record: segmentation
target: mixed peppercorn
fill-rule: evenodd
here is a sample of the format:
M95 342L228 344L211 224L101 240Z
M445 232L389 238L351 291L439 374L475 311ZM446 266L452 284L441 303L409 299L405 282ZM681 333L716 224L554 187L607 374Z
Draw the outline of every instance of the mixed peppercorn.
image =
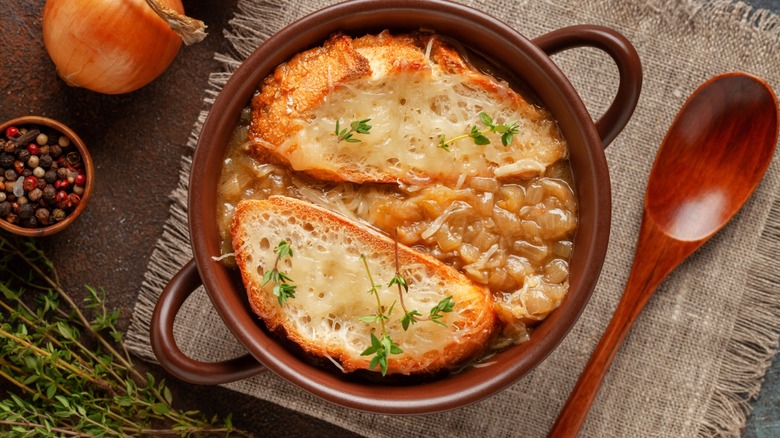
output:
M63 220L79 205L86 186L86 177L83 160L79 152L68 137L48 127L33 125L26 126L10 126L1 134L0 143L0 219L16 225L28 228L45 227Z

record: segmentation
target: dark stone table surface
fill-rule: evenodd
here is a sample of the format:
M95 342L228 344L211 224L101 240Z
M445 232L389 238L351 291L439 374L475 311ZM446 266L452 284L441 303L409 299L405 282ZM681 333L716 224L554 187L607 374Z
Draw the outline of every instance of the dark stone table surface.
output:
M185 142L202 107L202 91L207 87L208 73L219 68L212 54L229 50L222 32L236 8L237 0L202 1L183 0L188 15L206 21L210 35L202 42L182 49L173 63L161 77L142 89L125 95L109 96L67 86L57 76L43 45L41 30L43 0L2 0L0 6L0 121L31 114L55 118L69 125L89 146L96 169L97 185L87 209L74 225L56 236L41 239L42 245L58 266L61 276L71 289L81 289L84 284L103 287L108 293L109 305L121 312L122 329L126 328L151 253L168 213L168 194L176 185ZM223 416L232 412L235 424L260 436L350 436L348 432L299 413L217 387L194 386L169 378L177 406ZM776 360L756 401L746 432L747 437L780 437L780 365ZM755 6L780 11L780 0L748 0Z

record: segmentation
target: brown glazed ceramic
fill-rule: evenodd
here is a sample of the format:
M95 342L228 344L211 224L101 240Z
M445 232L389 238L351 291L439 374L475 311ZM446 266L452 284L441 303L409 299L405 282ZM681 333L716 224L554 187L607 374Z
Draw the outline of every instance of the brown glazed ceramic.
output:
M83 141L69 128L61 122L49 118L38 116L23 116L0 124L0 132L5 132L6 128L13 126L34 125L45 126L53 129L68 137L79 152L83 160L86 179L85 188L78 206L59 222L48 226L35 228L28 228L12 224L0 218L0 228L4 229L18 235L32 237L40 237L52 235L63 230L73 223L85 208L93 190L94 184L94 167L89 153Z
M531 42L494 17L461 5L437 0L361 0L335 5L309 15L278 32L245 60L220 93L205 123L193 160L189 197L189 226L194 258L166 287L157 305L152 322L152 346L162 365L174 376L193 383L215 384L248 377L262 370L262 365L303 389L333 403L360 410L388 414L421 414L451 409L483 399L511 385L539 364L560 342L578 318L596 284L606 252L611 216L610 182L603 149L623 129L634 110L641 89L641 67L636 51L626 39L612 30L597 26L576 26L555 31ZM560 307L534 330L530 341L497 354L489 367L473 368L446 377L402 385L391 385L350 378L313 366L269 335L247 304L244 288L235 281L235 273L213 260L220 252L216 213L217 182L230 133L259 84L275 67L300 51L320 44L331 34L338 31L357 36L389 29L395 33L426 28L456 39L524 82L553 114L569 144L579 210L579 226L570 263L570 291ZM250 354L227 362L203 363L184 356L173 339L173 319L184 301L201 282L226 325ZM615 100L600 120L593 122L576 91L548 55L581 46L596 47L611 56L618 66L620 82Z

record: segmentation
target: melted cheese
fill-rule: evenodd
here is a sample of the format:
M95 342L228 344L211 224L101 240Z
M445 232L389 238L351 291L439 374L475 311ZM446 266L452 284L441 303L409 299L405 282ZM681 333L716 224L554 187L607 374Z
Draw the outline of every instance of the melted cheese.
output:
M515 92L495 81L482 82L470 81L462 75L446 74L436 67L386 75L375 72L371 77L338 85L313 112L307 119L296 121L301 128L278 148L288 158L294 170L322 169L338 173L345 162L363 169L368 173L377 172L389 173L404 181L447 180L459 176L496 176L493 170L529 160L539 163L542 169L565 156L566 148L555 123L546 112L529 105L518 106ZM469 137L450 144L450 153L439 147L439 135L451 139L469 132L475 124L480 130L486 129L478 119L482 111L492 116L496 123L518 122L519 132L509 146L502 146L500 134L488 133L491 144L478 146ZM352 134L359 142L338 141L334 131L337 119L344 128L352 121L370 118L370 134Z
M276 256L272 249L282 238L290 242L295 256L280 261L279 269L293 279L292 284L296 285L295 296L284 303L284 310L277 305L271 281L262 288L276 312L286 312L288 321L304 338L321 340L325 348L334 351L345 348L357 356L370 345L369 333L381 334L381 325L358 320L364 316L375 315L377 311L376 296L369 292L371 284L360 256L365 254L374 283L381 285L378 291L382 305L387 309L394 307L386 326L395 343L402 347L405 355L412 357L419 363L424 363L431 352L441 351L442 345L453 341L457 342L462 333L458 321L462 319L459 312L470 307L469 301L457 302L453 312L444 314L441 320L447 327L427 321L418 322L411 330L403 330L400 321L404 314L400 304L397 286L387 287L395 271L393 252L380 252L355 239L338 226L317 224L317 233L312 233L312 224L294 217L265 215L257 219L264 225L256 230L263 234L255 235L244 249L255 266L274 267ZM408 310L416 309L424 318L433 307L449 294L457 301L462 295L458 290L469 286L445 284L423 264L403 266L404 272L414 273L406 277L411 289L403 297ZM279 236L275 230L286 229L285 235ZM262 268L258 268L258 275L262 276Z

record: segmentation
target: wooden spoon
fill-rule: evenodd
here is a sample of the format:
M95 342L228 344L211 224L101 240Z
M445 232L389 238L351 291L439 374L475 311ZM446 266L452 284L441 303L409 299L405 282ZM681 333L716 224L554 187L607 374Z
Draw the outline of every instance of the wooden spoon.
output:
M711 79L694 92L675 119L661 146L650 174L635 258L622 298L613 317L550 432L549 437L577 436L615 355L631 326L657 287L669 273L726 224L739 210L761 180L771 160L778 137L778 108L776 95L764 80L742 73L727 73Z

